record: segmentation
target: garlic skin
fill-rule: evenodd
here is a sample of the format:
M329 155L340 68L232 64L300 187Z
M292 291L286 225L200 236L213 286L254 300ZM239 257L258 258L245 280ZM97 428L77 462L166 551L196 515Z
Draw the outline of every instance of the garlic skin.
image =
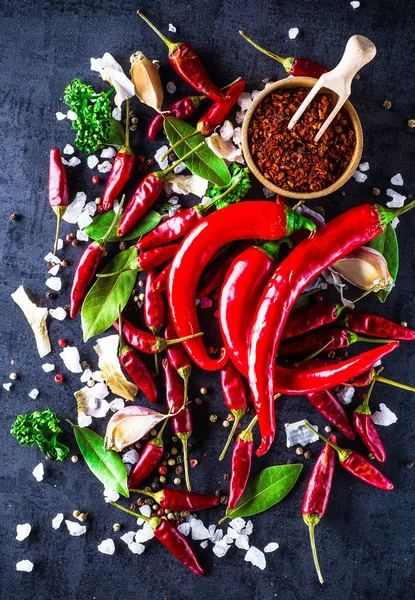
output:
M230 139L228 140L223 139L218 133L213 133L212 135L206 138L206 142L210 149L219 157L230 163L235 162L242 164L244 164L244 160L240 149L236 147Z
M134 95L134 86L133 84L124 73L122 68L110 53L106 52L102 57L97 59L91 57L91 70L99 72L101 78L109 83L115 88L116 92L114 97L114 101L117 107L121 107L123 102Z
M208 187L208 181L194 174L189 176L183 175L178 175L174 173L169 173L164 181L164 189L169 196L172 193L188 195L186 194L192 194L202 198L205 194Z
M138 51L130 56L131 67L130 74L135 90L136 95L142 103L146 104L154 109L159 113L163 103L163 89L158 69L156 64L144 56L142 52Z
M376 250L367 246L361 246L345 257L334 263L331 268L339 273L342 278L363 290L374 290L387 289L392 287L394 282L389 272L386 260L383 255Z
M11 295L11 296L15 303L20 307L33 331L39 355L42 358L51 352L51 346L46 321L48 314L48 309L36 306L29 298L22 285Z
M104 338L99 338L94 348L99 357L98 363L101 373L102 378L110 389L116 396L120 396L126 400L133 401L138 391L137 386L126 379L121 369L118 356L118 344L119 342L118 335L112 335Z
M124 408L113 415L108 423L105 438L105 450L114 450L119 452L128 446L138 441L159 423L169 416L145 407L136 405Z

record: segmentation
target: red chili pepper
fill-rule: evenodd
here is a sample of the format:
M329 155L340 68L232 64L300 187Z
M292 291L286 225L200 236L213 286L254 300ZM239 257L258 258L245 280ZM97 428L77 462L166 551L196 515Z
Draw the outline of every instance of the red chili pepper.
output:
M182 443L186 486L189 491L191 491L188 466L188 441L192 433L192 420L190 408L187 404L183 409L184 388L182 380L170 363L168 359L163 359L162 364L165 375L166 391L166 399L167 405L170 411L176 414L170 418L173 430Z
M340 464L348 471L360 479L371 485L388 491L393 489L393 483L388 479L368 460L356 452L339 447L328 440L318 432L316 431L305 421L305 425L323 440L331 446L338 454L340 460Z
M186 404L188 393L188 384L191 373L191 363L189 358L184 350L182 344L175 344L175 345L167 347L167 357L169 362L183 380L183 404ZM174 339L176 335L174 328L169 319L169 321L164 331L165 339L170 341Z
M149 125L147 134L149 140L154 141L159 133L162 131L164 124L164 118L173 116L174 117L184 120L191 116L196 111L204 97L205 96L189 96L179 100L176 102L171 104L153 118Z
M288 315L302 290L318 275L332 264L358 247L379 235L394 217L413 207L414 202L400 209L390 209L375 205L361 205L347 211L319 229L314 236L301 242L277 268L267 285L259 302L253 322L248 356L249 368L249 381L259 421L262 438L261 446L257 451L258 457L268 450L275 436L274 379L279 382L283 375L283 369L275 366L275 360L281 335ZM313 371L307 371L309 377Z
M324 582L318 560L315 542L314 529L324 515L326 510L330 494L334 470L336 453L330 445L326 444L319 455L315 464L309 480L303 501L302 508L303 521L308 525L311 545L314 562L320 583L323 584ZM331 435L329 439L332 443L336 444L337 440L335 435Z
M166 509L177 511L197 511L207 509L216 506L220 503L220 499L214 495L208 495L165 488L157 492L153 493L146 490L133 490L149 496L155 500L159 505Z
M128 488L133 489L138 487L155 469L159 464L163 456L164 450L164 443L162 437L168 419L165 419L163 424L157 436L150 440L146 445L141 453L138 461L135 465L128 479Z
M225 279L227 273L234 260L250 245L248 241L232 245L223 252L221 254L215 261L211 261L201 277L200 286L196 296L199 299L209 296L213 292L219 289L222 285Z
M228 509L233 509L239 501L246 487L250 472L254 446L252 429L257 420L257 416L255 416L246 430L239 434L237 438L233 449L231 474Z
M199 576L203 576L204 572L189 543L182 533L172 524L166 519L161 519L158 526L154 530L154 535L177 559L194 573Z
M222 392L225 404L230 411L234 418L233 425L222 452L218 460L223 460L230 443L241 419L247 411L247 400L246 391L243 379L231 361L228 361L225 366L221 369L220 375Z
M391 339L415 341L415 331L379 316L362 313L351 313L346 316L345 320L346 326L356 333L361 333L378 337L387 337Z
M174 328L180 337L199 331L199 327L195 301L198 280L203 270L218 249L229 242L246 239L279 239L291 234L296 229L304 227L314 231L315 225L280 202L258 201L249 201L229 206L208 216L191 231L182 243L173 261L169 279L168 292L168 301L171 311ZM204 370L216 370L223 367L227 359L226 350L222 349L219 360L213 360L208 354L202 341L195 339L183 343L192 360Z
M343 306L332 302L318 302L302 307L289 315L280 340L288 339L333 323L337 320L339 315L344 308Z
M162 264L174 257L180 245L181 244L171 244L167 246L163 246L159 248L154 248L143 252L138 255L137 259L138 265L140 270L145 271L149 271Z
M348 386L357 387L364 387L369 386L372 381L375 374L375 369L374 371L373 367L360 374L359 376L355 377L344 383L344 385Z
M54 246L53 253L56 254L62 218L67 209L69 200L69 193L66 172L64 167L59 149L55 147L53 147L50 152L48 191L50 204L57 217L57 225Z
M368 449L379 462L384 462L386 459L386 452L383 444L371 418L372 413L369 406L369 401L376 379L373 379L365 399L354 411L353 416L353 421L355 429Z
M169 54L168 57L170 63L176 72L192 87L198 92L206 96L215 102L223 102L228 98L217 86L212 83L202 62L199 57L191 46L183 42L173 43L166 38L139 10L138 15L148 24L167 45Z
M334 393L330 390L323 390L310 394L305 395L310 402L325 418L339 429L347 439L352 440L356 438L345 410Z
M117 153L108 179L102 196L101 202L98 207L98 212L102 212L110 210L113 206L115 199L119 196L129 179L133 170L135 161L135 157L130 147L125 145Z
M137 242L136 246L138 250L145 250L167 244L182 237L196 225L204 216L203 206L198 205L181 211L175 215L165 220L154 229Z
M283 58L271 52L266 50L254 42L242 31L240 31L241 36L257 49L268 56L276 60L282 64L287 73L294 76L302 76L313 77L317 79L322 75L328 71L327 67L308 59L289 57Z
M168 279L171 267L171 261L158 275L155 279L153 283L153 290L161 292L167 291L167 287Z
M157 272L155 269L151 269L147 274L145 289L144 308L144 320L147 327L151 330L154 335L156 333L161 329L165 323L166 313L165 305L163 295L153 289L153 282L157 276Z

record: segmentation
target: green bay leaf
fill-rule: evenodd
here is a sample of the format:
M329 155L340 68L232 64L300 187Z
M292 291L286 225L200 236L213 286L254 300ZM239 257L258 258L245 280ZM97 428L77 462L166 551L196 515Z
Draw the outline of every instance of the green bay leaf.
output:
M121 312L127 303L135 284L137 276L137 271L129 269L121 273L118 272L129 266L133 266L136 262L138 252L135 246L132 246L117 255L105 268L102 273L118 273L113 275L108 277L98 278L87 294L82 307L82 329L85 342L92 337L106 331L117 320L118 314L118 305L121 305Z
M245 490L236 507L231 510L227 509L225 517L231 519L239 517L248 517L265 511L279 502L288 495L295 484L303 467L300 463L289 465L273 466L266 468L250 478L248 482Z
M389 272L394 282L396 282L399 266L399 251L398 242L395 230L390 222L381 234L372 240L368 245L382 254L387 262ZM384 303L392 289L387 290L385 289L377 292L376 294L380 301Z
M200 149L186 159L184 162L189 169L193 173L219 186L226 186L230 184L231 180L231 176L225 161L218 156L205 144ZM197 131L193 127L184 121L174 117L169 117L164 120L164 126L166 134L171 144L174 144L185 136ZM206 139L203 135L197 134L177 146L174 151L179 159Z
M119 454L112 450L105 451L104 446L104 438L88 428L82 428L76 425L73 425L74 434L81 453L88 467L94 474L104 485L116 491L127 498L129 494L127 483L127 474L125 466Z
M159 213L150 210L128 233L121 237L117 237L117 231L118 225L121 219L121 215L118 217L111 234L108 238L107 242L114 242L122 240L127 241L138 238L144 235L156 227L159 223L161 219L161 215ZM92 239L96 241L103 239L111 224L114 218L114 211L108 211L94 216L93 222L84 229L85 233Z

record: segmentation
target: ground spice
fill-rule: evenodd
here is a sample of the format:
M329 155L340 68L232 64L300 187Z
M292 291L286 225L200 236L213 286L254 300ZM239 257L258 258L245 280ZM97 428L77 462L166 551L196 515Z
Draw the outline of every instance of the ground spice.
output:
M281 89L269 94L258 106L250 122L248 135L251 154L257 166L265 177L283 189L300 192L310 192L321 191L335 182L345 170L351 159L356 141L355 133L348 114L343 108L337 115L334 121L317 144L313 141L317 132L332 110L333 101L331 96L324 94L318 95L308 108L299 122L290 132L287 127L290 119L309 92L307 88L298 88L294 90Z

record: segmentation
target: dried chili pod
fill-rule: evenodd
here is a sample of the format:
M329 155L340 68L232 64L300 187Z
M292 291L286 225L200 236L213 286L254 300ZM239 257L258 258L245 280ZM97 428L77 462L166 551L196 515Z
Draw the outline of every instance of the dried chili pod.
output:
M48 185L49 202L57 218L57 223L53 254L56 254L62 218L67 209L69 200L69 193L66 172L64 167L59 149L55 147L53 147L50 152L49 174Z
M256 415L247 428L238 436L233 449L231 475L228 508L229 510L235 508L242 495L245 490L249 477L251 466L254 446L252 430L258 419Z
M193 492L171 489L166 488L156 492L150 492L149 490L133 489L132 491L144 494L152 498L161 506L166 509L181 511L197 511L202 510L216 506L220 503L220 499L215 495L200 494Z
M165 419L161 428L157 435L148 442L141 453L138 461L130 474L128 481L128 487L130 490L139 486L154 470L159 464L163 456L164 450L164 444L162 436L168 419Z
M376 379L375 377L371 383L369 389L363 402L354 410L353 417L354 426L361 439L368 449L379 462L384 462L386 459L386 452L377 430L371 418L372 413L369 406L369 400L371 396Z
M241 375L231 361L228 361L225 366L221 369L220 374L222 392L225 404L230 411L234 418L233 424L226 443L219 457L219 461L223 459L241 419L245 414L247 410L247 399L245 386Z

